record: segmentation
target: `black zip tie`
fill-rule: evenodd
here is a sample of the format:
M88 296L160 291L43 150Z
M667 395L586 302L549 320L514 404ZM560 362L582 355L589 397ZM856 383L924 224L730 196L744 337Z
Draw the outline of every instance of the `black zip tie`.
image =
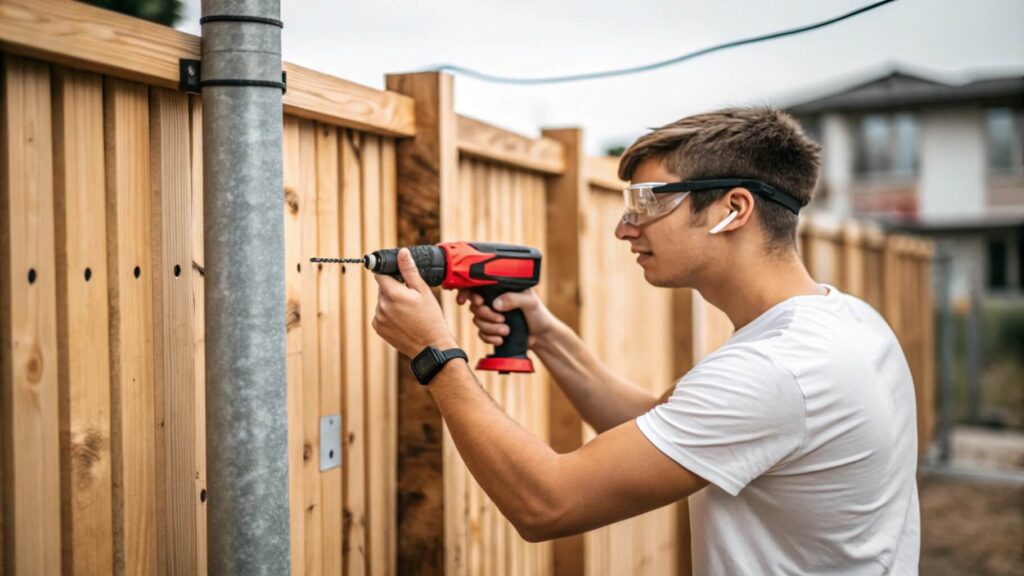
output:
M213 22L242 22L266 24L275 26L279 28L283 28L283 23L281 20L263 17L240 15L211 15L202 17L199 21L201 25Z

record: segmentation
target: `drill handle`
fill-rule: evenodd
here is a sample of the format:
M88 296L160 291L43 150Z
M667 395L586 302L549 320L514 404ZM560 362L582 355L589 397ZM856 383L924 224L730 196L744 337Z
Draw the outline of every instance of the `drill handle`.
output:
M527 358L529 328L523 311L519 308L501 313L505 316L505 322L510 328L509 334L504 336L502 344L495 347L495 351L492 357L501 358ZM481 290L486 305L493 308L493 301L504 292L484 289Z

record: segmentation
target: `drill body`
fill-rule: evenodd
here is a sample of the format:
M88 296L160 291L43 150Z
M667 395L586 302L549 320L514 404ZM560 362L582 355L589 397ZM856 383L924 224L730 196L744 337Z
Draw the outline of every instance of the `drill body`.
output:
M435 245L417 245L409 248L420 274L428 285L451 289L471 289L481 294L489 307L499 295L512 291L519 292L535 286L540 280L541 254L536 248L505 244L472 242L449 242ZM495 353L479 361L477 369L495 371L502 373L535 371L527 353L528 324L522 311L517 309L503 313L511 331L495 349ZM364 258L364 265L370 271L402 279L397 263L398 248L374 251Z

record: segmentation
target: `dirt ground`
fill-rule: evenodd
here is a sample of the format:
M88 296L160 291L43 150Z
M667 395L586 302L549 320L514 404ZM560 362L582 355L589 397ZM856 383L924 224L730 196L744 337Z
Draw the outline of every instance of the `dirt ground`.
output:
M919 479L922 522L922 542L920 574L933 576L1017 576L1024 575L1024 484L1011 484L959 479L928 475Z

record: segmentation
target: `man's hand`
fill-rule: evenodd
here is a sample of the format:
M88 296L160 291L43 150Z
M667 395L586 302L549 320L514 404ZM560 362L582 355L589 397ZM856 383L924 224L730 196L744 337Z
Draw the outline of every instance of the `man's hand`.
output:
M388 275L378 273L374 276L379 288L379 299L372 325L377 333L400 352L409 357L414 357L428 345L443 349L457 347L457 342L446 324L441 308L430 289L420 275L409 250L403 247L398 253L398 266L405 281L404 285Z
M502 313L518 308L522 310L529 328L528 346L532 349L536 343L547 335L559 320L550 312L532 289L521 292L507 292L494 301L494 308L487 306L482 295L466 289L459 289L457 299L460 305L469 302L481 340L496 346L501 345L505 336L509 335L509 328Z

